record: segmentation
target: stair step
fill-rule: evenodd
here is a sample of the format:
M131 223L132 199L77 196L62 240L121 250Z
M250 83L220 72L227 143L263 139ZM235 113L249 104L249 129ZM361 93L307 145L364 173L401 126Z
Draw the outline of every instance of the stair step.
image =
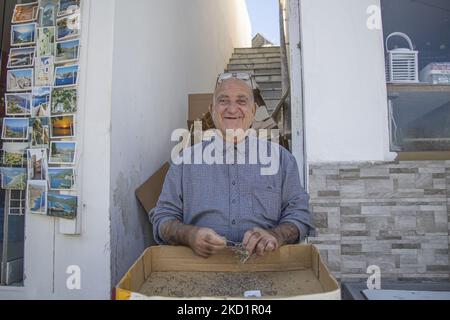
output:
M257 74L255 75L255 79L259 85L260 84L266 82L274 82L276 81L281 82L281 71L280 73L266 74Z
M246 58L234 59L232 58L229 63L230 64L234 65L235 64L262 64L277 63L281 63L281 58L277 57L273 57L275 58L263 58L245 59Z
M268 74L273 75L281 75L281 69L239 69L237 70L227 70L224 72L234 72L232 73L240 72L247 73L255 75L264 75Z
M277 58L281 59L281 55L276 53L266 53L264 54L233 54L231 59L252 59L271 58Z
M279 101L282 97L282 90L280 89L274 89L272 90L260 90L261 94L264 99L264 100L269 99L269 100L274 99L278 99Z
M227 67L228 70L238 70L249 69L253 70L264 69L281 69L281 63L256 63L252 64L229 64Z
M264 53L280 53L280 47L264 47L260 48L236 48L235 51L236 54L244 54L249 53L253 54Z
M281 90L282 86L282 82L280 81L260 81L256 80L260 89L260 90L269 89L277 89Z

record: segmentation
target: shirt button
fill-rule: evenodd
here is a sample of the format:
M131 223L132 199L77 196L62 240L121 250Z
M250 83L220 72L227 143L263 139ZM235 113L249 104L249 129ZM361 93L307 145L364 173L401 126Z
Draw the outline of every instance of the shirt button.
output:
M236 204L236 200L234 198L232 201L233 204Z
M236 181L232 181L232 185L235 186L236 185Z
M236 220L233 220L232 223L232 225L236 225L237 221L236 223Z

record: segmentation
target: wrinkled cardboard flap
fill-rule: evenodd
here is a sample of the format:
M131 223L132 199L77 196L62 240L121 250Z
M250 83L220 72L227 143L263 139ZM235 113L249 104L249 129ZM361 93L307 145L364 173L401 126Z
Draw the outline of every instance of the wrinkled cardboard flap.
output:
M136 191L136 195L139 201L143 207L146 213L149 213L151 209L155 208L161 193L165 179L171 164L167 163L160 169L151 177L140 187Z
M188 121L194 121L203 117L201 116L209 111L209 107L212 103L213 99L213 94L211 93L207 93L209 94L193 94L189 95L188 100L189 111L188 114Z

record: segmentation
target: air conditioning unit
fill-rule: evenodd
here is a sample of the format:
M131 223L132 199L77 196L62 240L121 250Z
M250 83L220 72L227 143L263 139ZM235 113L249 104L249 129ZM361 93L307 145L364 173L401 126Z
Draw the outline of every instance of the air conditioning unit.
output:
M394 83L419 83L418 60L418 51L415 51L411 40L406 34L399 32L394 32L387 37L386 42L387 57L386 58L386 76L387 82ZM404 39L408 42L409 48L398 48L390 50L389 47L389 40L393 37L400 37Z

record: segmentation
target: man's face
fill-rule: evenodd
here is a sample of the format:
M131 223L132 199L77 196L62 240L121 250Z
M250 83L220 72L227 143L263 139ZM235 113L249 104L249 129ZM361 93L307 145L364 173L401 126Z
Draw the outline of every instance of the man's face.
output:
M253 122L256 106L254 102L253 93L249 86L244 81L233 78L224 81L216 88L214 105L212 108L212 116L217 129L218 129L225 135L227 130L236 130L241 129L245 131L249 129Z

